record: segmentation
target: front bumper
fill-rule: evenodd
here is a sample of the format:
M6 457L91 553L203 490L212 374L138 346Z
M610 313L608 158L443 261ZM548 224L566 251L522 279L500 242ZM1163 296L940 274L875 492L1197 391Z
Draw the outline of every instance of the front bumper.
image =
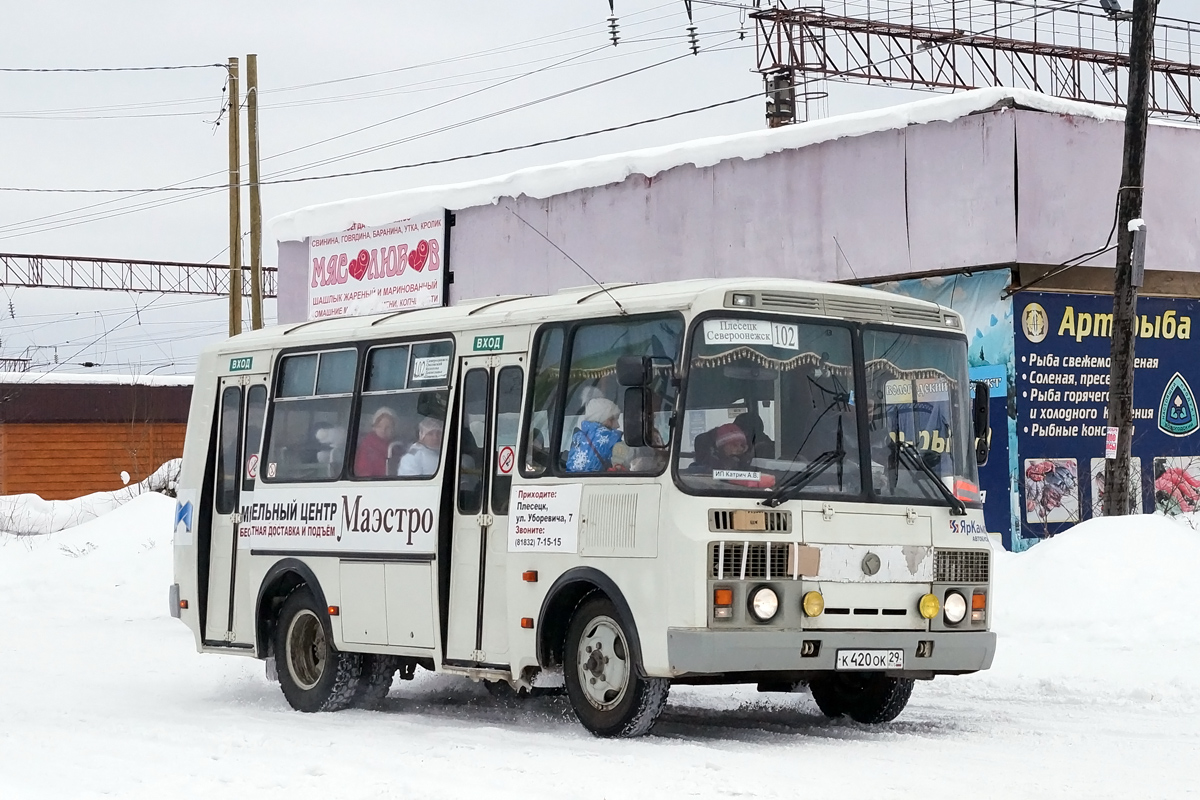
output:
M989 631L944 633L921 631L717 631L706 629L668 629L668 658L672 677L740 673L821 672L833 670L838 649L903 649L905 670L888 673L898 675L962 674L986 669L991 666L996 646L996 634ZM933 642L933 652L927 657L917 658L918 642ZM819 652L814 656L802 656L802 645L819 641Z

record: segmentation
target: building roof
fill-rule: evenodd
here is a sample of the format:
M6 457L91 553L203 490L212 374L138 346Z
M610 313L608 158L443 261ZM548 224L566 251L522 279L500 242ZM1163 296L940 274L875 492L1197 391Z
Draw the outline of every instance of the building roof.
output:
M189 375L163 375L85 374L56 372L0 372L0 385L23 384L62 385L114 385L137 386L192 386L195 378Z
M376 226L443 209L454 210L497 203L501 198L525 196L543 198L585 188L617 183L636 173L650 178L672 168L688 164L701 168L734 158L753 160L774 153L838 139L939 121L950 121L1003 106L1104 120L1124 120L1124 110L1057 98L1028 90L1008 88L987 88L936 97L876 110L866 111L777 128L683 142L677 144L529 168L481 180L445 185L424 187L315 205L273 217L268 224L277 241L298 241L316 235L345 230L356 224Z

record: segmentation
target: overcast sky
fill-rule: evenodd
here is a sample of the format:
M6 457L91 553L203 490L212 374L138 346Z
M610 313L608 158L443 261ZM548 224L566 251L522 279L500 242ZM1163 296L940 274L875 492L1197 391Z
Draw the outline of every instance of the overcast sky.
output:
M762 85L754 69L753 32L736 9L694 3L702 53L691 57L686 44L687 17L681 0L615 0L622 44L609 45L604 0L429 3L307 0L230 2L40 0L5 4L2 68L116 67L220 63L258 53L263 180L391 166L510 146L639 120L756 93ZM215 124L223 105L224 69L106 73L0 73L0 186L91 189L208 185L226 180L227 126ZM56 350L63 371L82 371L86 360L109 372L189 372L198 348L226 334L226 301L216 298L8 288L0 303L0 355L13 357L32 347L35 360L52 363ZM179 194L77 195L0 192L0 252L95 256L226 263L227 193L220 189ZM756 99L677 119L561 144L451 164L363 176L263 187L264 219L309 204L417 186L479 178L538 164L763 128L763 102ZM830 83L827 112L834 114L920 98L918 93ZM1161 14L1194 15L1200 0L1164 0ZM638 73L551 100L549 96L641 68ZM264 241L264 263L275 263L275 245Z

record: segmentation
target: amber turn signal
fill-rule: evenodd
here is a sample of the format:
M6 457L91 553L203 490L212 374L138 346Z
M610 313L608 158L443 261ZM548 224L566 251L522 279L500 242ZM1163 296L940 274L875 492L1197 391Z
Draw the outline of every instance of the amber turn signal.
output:
M338 616L340 612L340 607L331 605L327 608L329 616Z
M981 610L986 608L986 595L982 593L973 593L972 600L972 610Z
M714 590L714 605L719 607L722 606L732 606L733 602L733 593L731 588L718 588Z
M536 583L538 580L538 572L535 570L529 570L522 573L522 580L525 582Z
M521 627L524 629L534 629L534 622L533 618L523 617L521 620Z
M179 602L179 607L182 609L187 609L188 607L188 601L185 599L181 599Z

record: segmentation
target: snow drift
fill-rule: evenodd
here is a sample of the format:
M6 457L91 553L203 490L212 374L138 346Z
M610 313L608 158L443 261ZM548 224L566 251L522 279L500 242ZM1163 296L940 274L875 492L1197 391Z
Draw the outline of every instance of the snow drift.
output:
M147 492L173 491L179 476L182 459L174 459L164 464L141 482L112 492L100 492L65 501L48 501L35 494L25 494L0 497L0 532L16 535L35 535L52 533L85 523L111 511L132 499ZM127 479L127 473L122 472L123 479Z
M1190 608L1190 569L1200 561L1200 534L1162 518L1135 517L1086 523L1023 554L995 554L994 622L1001 638L994 668L986 673L919 683L906 712L893 724L873 727L821 717L806 694L758 694L753 687L674 687L669 705L651 737L634 741L596 741L576 724L563 697L505 704L465 679L426 674L395 684L382 712L293 713L256 660L197 654L191 633L168 613L173 499L150 491L83 525L46 536L0 536L0 581L5 654L0 663L0 794L2 798L323 797L424 797L555 798L579 796L585 784L598 796L794 798L799 786L819 797L951 797L1179 797L1195 791L1190 764L1200 743L1200 649Z

